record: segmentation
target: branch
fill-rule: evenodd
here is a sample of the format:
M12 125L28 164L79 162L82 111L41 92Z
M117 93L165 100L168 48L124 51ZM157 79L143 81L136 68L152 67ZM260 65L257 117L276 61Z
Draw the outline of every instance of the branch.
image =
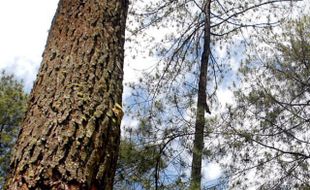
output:
M269 1L265 2L255 5L249 7L245 9L240 11L241 12L237 12L231 15L226 18L222 19L222 21L213 25L211 25L211 28L216 27L224 23L225 22L226 22L233 17L235 17L246 12L255 8L256 8L266 5L275 3L284 2L290 2L295 1L293 2L301 1L303 0L272 0L274 1Z
M267 145L259 141L254 139L254 138L247 136L246 136L242 133L240 133L237 129L236 130L233 126L229 125L230 129L231 127L235 133L239 136L246 138L251 141L256 143L266 148L268 148L272 150L274 150L283 154L288 154L296 156L306 158L304 159L309 159L310 157L310 155L302 154L303 153L289 151L283 150L279 148L273 146Z

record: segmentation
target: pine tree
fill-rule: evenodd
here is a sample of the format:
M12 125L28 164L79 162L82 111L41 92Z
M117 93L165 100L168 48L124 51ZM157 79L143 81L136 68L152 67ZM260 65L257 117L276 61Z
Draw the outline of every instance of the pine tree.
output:
M123 113L122 108L122 90L125 24L127 12L128 0L114 0L110 1L104 0L95 1L73 0L60 0L49 34L43 57L42 63L34 86L30 95L29 104L13 154L11 165L11 171L6 184L6 189L14 190L41 189L112 189L120 138L120 125Z
M235 92L236 102L236 106L229 106L229 111L223 118L221 127L222 131L218 131L225 140L213 145L217 148L213 155L223 156L232 160L225 163L228 167L228 175L231 176L230 187L241 188L247 188L250 186L254 186L260 189L310 189L310 184L309 167L310 163L309 144L310 98L309 100L310 88L309 82L310 78L310 20L309 16L305 16L299 19L290 21L282 29L282 33L270 33L267 35L262 34L261 38L261 42L265 42L264 48L252 47L256 49L242 65L240 69L240 74L243 85ZM251 177L254 173L255 178Z
M235 50L228 49L227 58L220 60L215 51L216 46L227 46L234 41L234 37L241 33L244 29L255 28L269 28L277 24L286 15L281 12L281 8L288 10L289 3L294 1L262 1L258 0L244 1L224 1L226 2L204 0L198 1L178 1L155 1L151 3L147 3L144 8L133 13L140 18L140 28L131 30L134 35L142 31L142 35L149 35L143 32L148 26L154 29L161 28L169 28L165 39L157 43L151 48L150 55L154 54L161 58L159 64L145 71L144 77L139 84L132 84L133 94L132 99L136 104L132 109L133 114L141 118L139 130L155 134L147 136L151 145L157 144L161 148L165 147L162 156L172 160L180 160L174 167L191 167L191 189L201 189L201 171L203 155L207 155L208 149L204 144L204 137L209 136L212 128L207 121L213 118L205 118L205 112L210 113L215 106L215 93L227 70L225 62L236 49L232 44L229 45ZM183 150L178 151L168 144L177 141L184 145L186 154ZM159 189L159 175L166 176L158 171L155 175L155 189ZM193 157L190 165L187 159L190 153ZM194 135L193 146L187 142ZM154 42L154 38L151 37L147 47ZM140 106L143 110L135 108L136 105ZM276 15L271 14L272 10L279 10L272 13ZM184 176L182 170L179 176Z

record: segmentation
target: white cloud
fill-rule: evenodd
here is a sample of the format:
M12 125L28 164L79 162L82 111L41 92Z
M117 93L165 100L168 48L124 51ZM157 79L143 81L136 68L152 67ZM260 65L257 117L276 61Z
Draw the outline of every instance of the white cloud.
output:
M37 69L41 61L41 56L43 52L49 28L59 0L26 0L28 1L17 0L3 1L0 7L0 24L1 28L0 33L0 50L1 54L0 59L0 69L5 69L18 76L18 78L24 79L25 84L27 89L31 88L33 80L34 80L37 72Z
M214 180L220 177L222 173L222 171L219 165L214 163L207 163L209 164L205 164L204 163L205 167L203 167L202 172L204 175L204 179L205 177L206 181Z
M24 57L16 57L12 60L8 61L6 65L1 65L0 69L5 69L6 72L10 74L14 74L18 80L22 80L24 82L24 86L27 92L29 92L33 85L33 81L35 80L37 71L38 71L39 64L33 61L28 58Z
M220 88L219 90L218 88L217 96L221 104L222 105L224 106L226 104L234 104L234 97L233 93L230 89L226 88Z

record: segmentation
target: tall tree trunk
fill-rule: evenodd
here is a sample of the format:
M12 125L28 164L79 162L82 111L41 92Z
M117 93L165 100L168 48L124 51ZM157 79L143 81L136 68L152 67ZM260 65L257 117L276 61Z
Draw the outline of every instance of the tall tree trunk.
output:
M7 189L14 190L43 189L67 190L87 189L95 190L102 189L112 189L120 138L120 123L123 113L121 109L124 49L125 24L128 2L127 0L60 0L57 11L52 24L39 73L30 97L28 108L14 152L11 164L11 171L6 184Z
M205 119L204 114L206 110L209 114L210 112L206 100L206 94L207 76L208 64L210 52L210 8L211 0L207 0L205 6L205 14L204 37L204 42L203 51L201 59L200 74L199 78L198 95L197 108L195 128L195 132L193 150L193 155L191 177L191 189L197 190L201 188L201 178L202 158L202 154L204 146L204 140L203 136L205 124Z

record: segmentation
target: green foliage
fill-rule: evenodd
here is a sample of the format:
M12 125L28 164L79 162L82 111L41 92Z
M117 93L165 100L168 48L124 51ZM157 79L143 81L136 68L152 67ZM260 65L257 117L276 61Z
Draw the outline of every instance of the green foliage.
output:
M236 104L235 108L229 108L229 112L222 117L225 124L222 128L223 139L220 149L215 149L214 154L220 155L219 150L225 151L226 155L221 155L233 161L224 163L227 167L228 173L231 177L231 186L240 189L249 186L259 187L261 189L302 189L310 186L309 170L310 160L309 147L310 141L309 137L310 131L309 126L310 114L310 17L305 16L300 19L290 21L282 29L281 34L265 37L260 40L266 42L268 49L258 49L261 54L255 55L251 55L245 63L241 66L240 73L243 85L235 92ZM219 147L218 143L213 146ZM250 175L255 175L254 179Z
M118 161L117 170L116 172L114 188L117 189L135 189L140 188L147 189L151 189L154 185L151 179L153 178L154 172L154 166L156 165L157 159L160 154L157 146L139 146L135 143L131 141L127 140L122 140L120 144L119 156ZM160 159L160 166L164 165L162 159Z
M2 72L0 78L0 187L3 184L9 164L10 151L16 139L19 130L19 126L24 114L26 107L26 102L27 96L23 90L23 86L21 82L16 80L13 75L8 75L4 72Z

